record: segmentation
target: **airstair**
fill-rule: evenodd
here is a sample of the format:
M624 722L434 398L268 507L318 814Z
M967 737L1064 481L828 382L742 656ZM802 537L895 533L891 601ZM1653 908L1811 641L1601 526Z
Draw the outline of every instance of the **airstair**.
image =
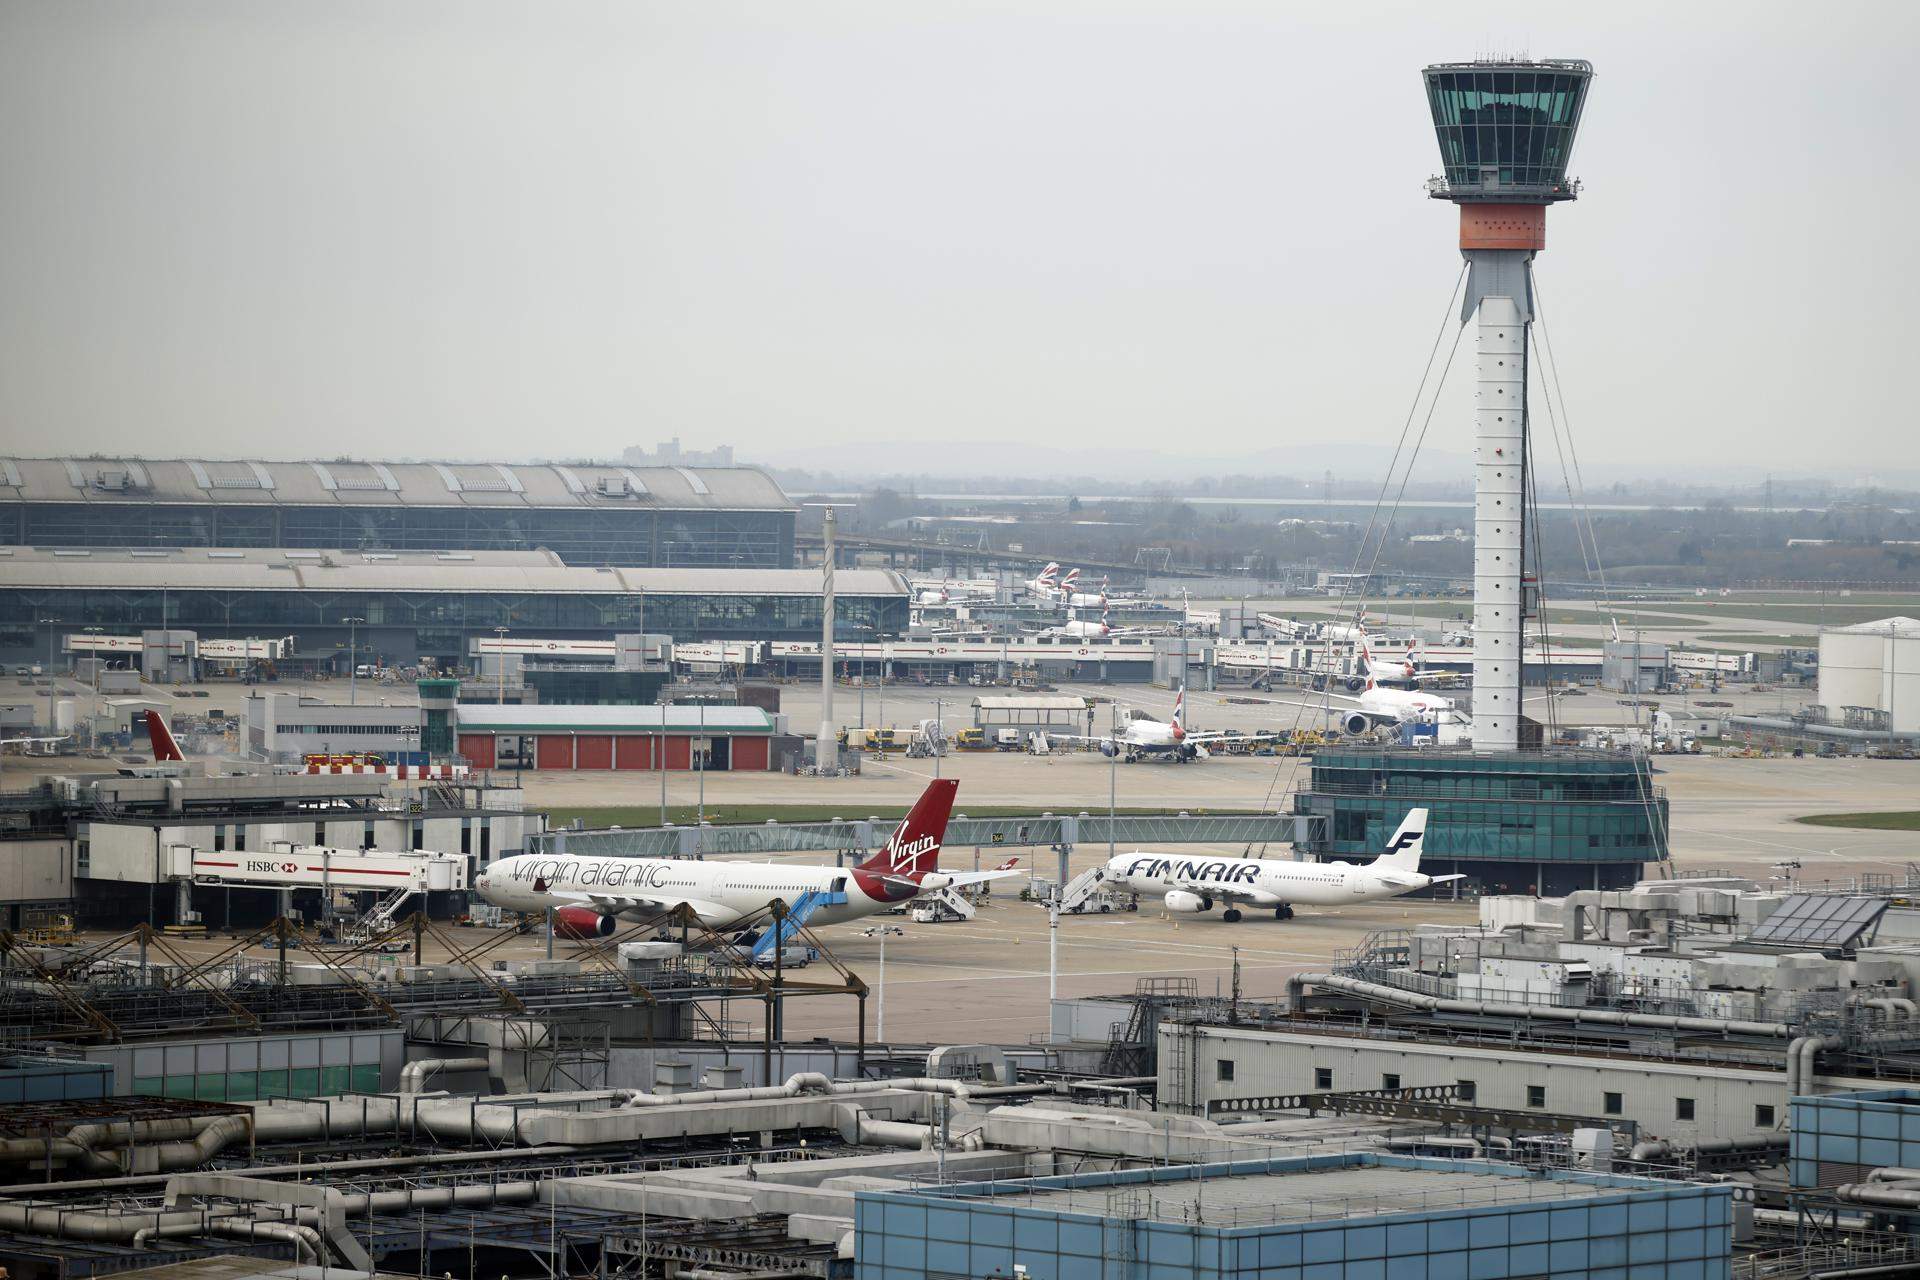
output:
M349 938L358 941L369 940L391 927L398 915L400 909L416 891L411 885L393 889L354 923Z
M912 914L915 921L921 923L930 923L964 921L974 918L977 913L976 904L950 886L928 893L923 893L913 901Z
M762 963L772 958L776 948L784 947L813 916L822 907L845 904L848 900L844 891L811 890L800 894L790 906L786 914L774 926L762 929L753 944L750 956L755 963Z

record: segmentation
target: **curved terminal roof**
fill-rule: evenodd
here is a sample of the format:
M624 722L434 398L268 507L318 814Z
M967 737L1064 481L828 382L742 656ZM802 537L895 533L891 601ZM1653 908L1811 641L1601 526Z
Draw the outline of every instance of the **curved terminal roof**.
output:
M795 511L796 505L765 472L753 467L631 467L612 464L397 463L351 461L277 461L99 458L0 458L0 502L188 503L430 507L768 510Z
M820 569L643 568L570 566L546 551L394 552L200 548L170 549L51 549L0 546L0 588L157 591L161 590L512 593L819 596L823 585ZM835 575L838 596L908 596L911 590L901 574L881 569L841 569Z

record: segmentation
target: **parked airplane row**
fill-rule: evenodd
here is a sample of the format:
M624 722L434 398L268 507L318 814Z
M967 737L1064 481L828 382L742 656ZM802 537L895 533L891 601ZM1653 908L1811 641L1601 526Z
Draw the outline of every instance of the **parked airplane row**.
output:
M683 906L709 929L726 932L762 914L776 898L794 908L806 901L808 927L846 923L890 910L915 898L1019 874L1007 865L987 872L943 871L940 857L958 783L950 778L932 781L880 850L853 867L561 854L521 854L491 863L474 883L484 900L508 911L555 913L556 932L579 939L607 938L625 925L667 922ZM1458 877L1428 877L1419 871L1426 810L1413 810L1380 857L1365 866L1272 859L1168 856L1144 852L1113 858L1102 871L1106 880L1135 892L1163 896L1169 911L1193 915L1223 905L1222 920L1238 921L1242 908L1272 909L1278 919L1290 918L1293 904L1328 905L1393 897Z

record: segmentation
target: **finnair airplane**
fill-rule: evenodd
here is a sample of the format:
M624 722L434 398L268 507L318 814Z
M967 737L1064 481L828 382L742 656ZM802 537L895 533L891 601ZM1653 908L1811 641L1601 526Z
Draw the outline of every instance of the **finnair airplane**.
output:
M1272 910L1279 920L1293 917L1293 904L1326 905L1367 902L1400 896L1435 884L1462 879L1462 875L1426 876L1419 869L1428 810L1418 807L1409 812L1380 856L1362 867L1344 862L1319 863L1288 860L1211 857L1177 857L1138 852L1114 857L1104 866L1106 882L1131 892L1162 895L1168 911L1183 914L1202 914L1222 905L1221 920L1231 923L1241 920L1243 909Z
M804 893L829 895L807 920L809 927L838 924L883 912L920 895L1018 874L1011 870L948 873L938 870L938 860L958 783L953 779L934 779L880 851L853 868L758 862L730 862L612 856L518 855L495 862L474 882L484 900L509 911L540 911L555 907L555 933L582 940L613 935L623 923L662 920L684 903L707 928L727 929L763 910L777 897L793 907Z

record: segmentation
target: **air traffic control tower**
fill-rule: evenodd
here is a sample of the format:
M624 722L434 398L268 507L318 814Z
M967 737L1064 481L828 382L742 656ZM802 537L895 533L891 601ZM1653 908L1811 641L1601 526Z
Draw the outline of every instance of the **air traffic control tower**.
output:
M1444 172L1428 182L1430 194L1459 207L1459 248L1469 267L1460 320L1477 323L1476 484L1474 563L1473 742L1476 750L1514 750L1521 742L1522 646L1526 613L1532 604L1525 574L1528 461L1527 403L1529 330L1534 318L1529 264L1544 245L1547 206L1576 198L1580 185L1566 175L1593 67L1583 60L1449 62L1426 67L1423 75Z
M1539 750L1538 728L1521 717L1522 641L1530 593L1524 572L1529 332L1534 310L1530 263L1543 246L1546 208L1579 192L1566 172L1593 69L1582 60L1452 62L1425 68L1424 77L1444 170L1429 192L1460 207L1460 248L1469 268L1460 322L1477 325L1475 598L1471 750L1340 744L1314 753L1310 775L1294 792L1293 812L1318 819L1295 850L1320 862L1371 857L1413 807L1429 809L1423 870L1461 874L1483 892L1561 895L1580 889L1620 889L1637 882L1646 864L1668 861L1669 805L1642 752Z

